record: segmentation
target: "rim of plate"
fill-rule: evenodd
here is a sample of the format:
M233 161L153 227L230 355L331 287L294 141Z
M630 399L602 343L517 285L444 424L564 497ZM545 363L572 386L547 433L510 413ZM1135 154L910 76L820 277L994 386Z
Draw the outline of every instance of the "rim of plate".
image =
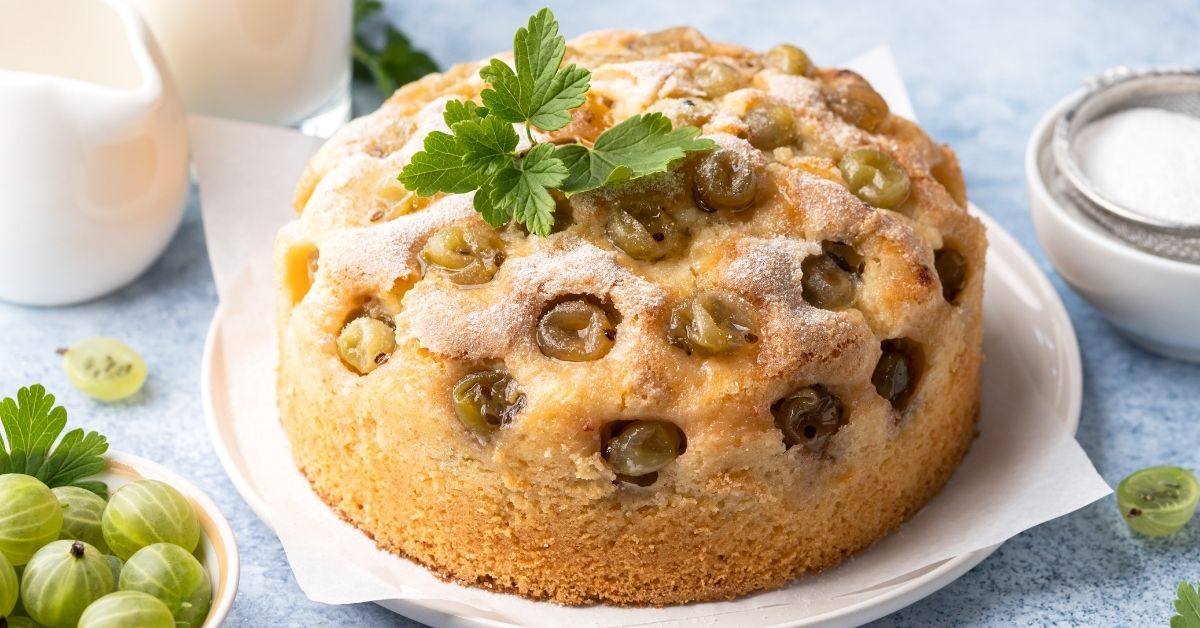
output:
M1016 267L1032 282L1030 286L1048 309L1046 317L1054 331L1057 380L1054 385L1053 406L1071 434L1077 431L1082 401L1082 368L1079 347L1073 325L1059 294L1030 255L1009 232L972 202L968 210L982 221L987 231L990 253L1003 254L1006 262ZM790 628L820 624L828 626L851 626L875 620L914 603L947 585L977 565L999 548L1001 544L960 555L926 567L920 574L895 585L882 587L878 594L828 612L774 625L769 628ZM262 522L272 529L271 515L265 503L232 456L213 404L213 372L223 311L218 304L207 332L201 364L201 395L206 424L219 460L238 492ZM416 614L429 616L451 615L423 604L418 600L381 600L376 603L399 613L402 606ZM468 625L506 627L511 625L484 618L470 618Z
M128 478L132 481L138 479L150 479L162 481L179 491L191 502L199 520L203 536L211 546L217 562L212 567L217 576L211 611L203 624L204 628L216 628L224 622L235 600L240 578L240 555L232 528L215 502L201 489L189 480L158 463L136 455L116 450L109 450L105 455L107 473Z

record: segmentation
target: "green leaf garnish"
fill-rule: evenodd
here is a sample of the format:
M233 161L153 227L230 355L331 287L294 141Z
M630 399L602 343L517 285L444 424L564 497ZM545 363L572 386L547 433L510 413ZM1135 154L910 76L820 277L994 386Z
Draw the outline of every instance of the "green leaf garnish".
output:
M662 113L652 113L632 117L612 127L602 134L590 150L578 144L565 146L557 150L556 154L567 165L570 176L560 189L569 195L667 170L670 164L684 157L687 152L709 150L715 147L711 140L699 138L699 129L691 126L673 130L670 122Z
M436 62L426 53L413 47L407 37L390 25L385 25L381 41L373 42L367 25L371 16L384 8L380 0L355 0L354 18L355 22L355 36L353 46L354 69L356 77L372 81L383 96L388 97L400 86L439 70Z
M439 193L455 194L475 191L474 208L496 229L514 221L540 236L548 235L553 226L555 205L551 190L557 190L567 196L665 171L689 152L715 149L714 141L701 137L697 127L672 128L670 121L660 113L637 115L603 132L591 148L578 144L561 147L536 142L530 130L553 131L564 128L571 120L570 111L584 104L591 73L572 64L562 68L566 42L550 9L541 9L514 36L514 68L496 58L479 71L489 86L480 93L483 106L458 100L447 102L443 117L452 134L434 130L424 139L424 150L415 154L398 176L403 185L423 197ZM514 125L523 125L531 148L519 154L516 149L521 139Z
M107 438L102 435L77 428L61 435L67 424L67 412L62 406L55 406L55 397L47 393L42 385L19 389L15 400L11 397L0 400L0 425L3 429L5 439L0 444L0 474L20 473L36 477L51 488L62 486L78 486L107 499L107 487L101 482L83 480L105 469L104 453L108 450Z
M1180 581L1177 590L1177 598L1174 603L1177 614L1172 617L1170 621L1171 628L1200 628L1200 591L1194 586L1185 581Z

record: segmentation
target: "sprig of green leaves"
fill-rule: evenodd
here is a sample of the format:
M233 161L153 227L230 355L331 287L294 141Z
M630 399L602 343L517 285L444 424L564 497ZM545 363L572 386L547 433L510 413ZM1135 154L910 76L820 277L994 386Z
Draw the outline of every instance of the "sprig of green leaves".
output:
M1177 614L1170 619L1170 628L1200 628L1200 592L1197 587L1182 580L1177 587L1177 598L1174 603Z
M497 228L515 220L536 235L546 236L553 227L555 204L551 189L569 196L666 170L689 152L710 150L717 146L694 127L672 128L671 122L660 113L633 116L602 133L591 148L578 143L560 147L535 141L531 130L552 131L564 128L571 120L570 111L584 104L591 73L572 64L562 68L566 41L559 33L559 26L550 9L542 9L514 36L514 68L495 58L479 72L489 86L481 94L482 106L466 101L449 101L442 116L451 133L435 131L426 135L423 148L400 173L399 181L421 196L475 192L473 204L487 223ZM520 140L515 125L523 125L531 147L518 154Z
M368 28L369 18L384 8L380 0L355 0L354 16L355 32L353 47L354 68L356 77L371 80L386 99L399 87L438 70L436 62L425 52L413 47L408 38L389 24L385 26L381 37L373 37L374 33Z
M62 486L78 486L107 499L107 488L103 482L82 479L99 473L105 466L104 453L109 449L106 437L95 432L85 432L78 427L62 435L67 422L67 412L62 406L55 406L55 397L47 393L43 386L36 384L19 390L15 400L11 397L0 400L0 424L3 428L5 442L0 442L0 474L20 473L36 477L51 488Z

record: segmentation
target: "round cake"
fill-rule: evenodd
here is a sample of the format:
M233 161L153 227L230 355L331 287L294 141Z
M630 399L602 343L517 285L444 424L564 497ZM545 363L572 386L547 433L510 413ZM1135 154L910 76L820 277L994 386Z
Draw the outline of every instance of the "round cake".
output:
M590 146L603 131L633 116L660 111L676 127L695 126L716 148L687 154L666 172L570 196L555 192L555 228L544 238L513 224L493 230L474 209L471 194L416 195L396 179L432 131L447 131L442 112L450 99L480 101L483 62L461 65L400 88L377 112L352 122L318 152L297 188L296 218L277 239L278 404L296 464L325 503L380 546L455 582L567 604L662 605L729 598L785 585L799 576L831 567L899 527L943 487L971 444L979 407L985 233L969 212L956 156L889 108L865 80L851 71L815 68L801 49L782 44L764 53L708 40L692 28L655 32L601 31L567 42L566 61L591 70L591 88L564 128L521 140Z

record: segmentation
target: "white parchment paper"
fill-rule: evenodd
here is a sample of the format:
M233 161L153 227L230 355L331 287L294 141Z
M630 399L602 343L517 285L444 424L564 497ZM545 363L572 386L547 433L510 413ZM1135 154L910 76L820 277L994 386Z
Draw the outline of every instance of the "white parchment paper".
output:
M1045 382L1033 382L1016 346L1000 337L994 320L985 325L984 407L975 444L946 489L900 530L838 568L800 581L789 587L728 602L696 604L664 609L568 608L441 582L417 565L378 550L366 536L337 518L313 493L291 462L287 441L279 425L274 400L275 333L270 248L277 228L292 218L291 193L307 159L321 143L292 131L206 118L191 119L193 153L199 177L206 234L222 309L215 395L222 398L215 411L232 436L229 455L261 497L301 587L312 600L334 604L401 599L420 600L463 617L534 626L622 626L703 621L710 626L770 625L830 611L876 597L948 559L996 545L1031 527L1075 510L1111 493L1047 398ZM916 118L889 51L880 47L847 64L868 78L897 114ZM1003 306L1004 299L1021 297L989 279L986 310L989 317Z

